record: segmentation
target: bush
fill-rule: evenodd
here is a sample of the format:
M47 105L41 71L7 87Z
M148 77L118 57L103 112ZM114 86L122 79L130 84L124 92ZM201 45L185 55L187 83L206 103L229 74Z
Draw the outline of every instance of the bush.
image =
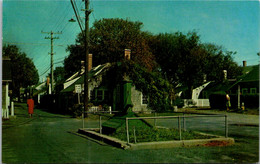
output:
M226 109L226 95L224 94L211 94L209 97L210 104L211 108L218 109L224 109L222 110ZM232 108L232 104L233 104L231 101L231 106ZM233 100L232 96L231 99L232 100Z
M241 103L244 102L246 108L259 108L259 95L241 95L240 100Z
M179 98L175 98L177 99L173 102L173 106L177 106L178 108L182 108L184 105L184 100L178 97Z
M211 94L209 97L210 104L211 108L218 109L226 109L226 95L224 94ZM247 94L249 95L241 95L240 98L240 108L242 103L243 101L244 103L246 108L259 108L259 95L251 95ZM230 97L231 104L231 108L236 109L238 108L238 98L236 94L229 95Z
M70 108L68 109L72 112L72 116L75 117L80 117L82 115L83 109L83 104L82 103L80 104L74 104L72 108Z

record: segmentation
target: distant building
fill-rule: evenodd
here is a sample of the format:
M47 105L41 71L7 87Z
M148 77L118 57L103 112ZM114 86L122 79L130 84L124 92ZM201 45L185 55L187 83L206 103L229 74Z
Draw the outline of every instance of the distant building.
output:
M10 89L9 91L9 86L12 81L11 66L11 60L8 58L4 58L3 56L2 63L2 115L4 118L8 118L9 116L9 111L8 109L10 105L10 99L9 95Z
M202 90L199 96L200 99L210 99L210 106L214 108L224 108L225 104L225 97L226 91L228 91L231 97L231 104L232 108L240 108L240 107L243 102L245 106L254 108L259 107L259 102L258 98L259 94L259 65L247 66L246 65L244 61L243 70L243 74L236 79L227 79L226 81L220 82L212 82L206 87Z
M125 98L123 94L126 84L123 82L116 84L114 88L111 88L106 84L111 83L116 79L112 79L106 76L106 73L110 68L112 64L110 62L105 64L99 65L93 68L89 68L89 72L88 76L89 80L89 101L95 106L91 110L95 110L99 106L110 106L114 112L115 111L122 110L122 105ZM78 103L78 97L75 89L77 85L77 87L81 88L84 93L84 66L82 69L76 73L66 80L64 84L64 89L60 93L62 94L59 101L64 103L59 103L59 108L63 109L67 109L72 107L73 105ZM131 101L133 105L132 110L136 112L143 111L147 111L148 98L141 92L137 90L133 84L132 85L131 79L129 79L126 86L132 91L128 94L131 95ZM129 60L130 58L130 50L126 48L125 53L125 58ZM81 97L80 101L81 103L83 99ZM88 65L92 66L92 62ZM119 65L121 63L113 63Z

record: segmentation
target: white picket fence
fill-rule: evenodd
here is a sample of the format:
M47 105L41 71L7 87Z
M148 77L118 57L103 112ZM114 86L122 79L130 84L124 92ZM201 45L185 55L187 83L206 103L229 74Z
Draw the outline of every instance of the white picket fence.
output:
M93 106L89 108L89 112L96 112L101 111L105 111L105 109L99 106ZM112 112L112 110L111 106L109 106L108 111L111 112ZM110 114L111 114L111 113L110 112Z
M184 107L210 107L210 104L209 99L183 99L184 101Z

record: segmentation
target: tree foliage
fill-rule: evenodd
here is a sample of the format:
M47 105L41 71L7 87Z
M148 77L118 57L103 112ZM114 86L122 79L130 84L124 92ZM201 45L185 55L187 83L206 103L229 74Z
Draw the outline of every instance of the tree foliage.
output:
M207 76L207 80L212 81L222 81L223 79L223 70L227 70L227 78L230 79L234 79L238 76L242 74L242 67L239 67L237 63L233 61L233 55L237 54L236 53L236 52L222 50L224 49L220 46L219 46L212 44L204 44L203 47L205 50L206 55L203 63L204 67L203 71Z
M3 48L3 57L8 57L11 59L12 63L11 69L12 73L12 85L13 95L16 96L20 97L20 88L23 87L27 87L38 83L39 79L38 71L37 70L32 60L33 59L28 58L25 53L21 52L17 46L13 45L4 45Z
M56 67L54 71L54 75L55 87L55 92L59 92L60 91L63 89L63 84L65 81L65 72L64 67Z
M188 87L189 92L186 97L191 97L192 90L196 87L202 84L205 75L207 76L207 80L216 81L223 80L223 71L224 69L228 71L228 78L234 78L240 74L241 74L241 70L238 66L233 60L232 55L236 53L222 50L224 49L213 44L202 44L199 37L196 32L190 32L186 35L180 32L170 33L159 34L149 41L152 50L156 57L156 60L160 66L161 70L165 73L166 77L176 86L179 84L181 84Z
M93 65L103 64L107 62L114 62L121 61L124 57L124 49L131 49L131 59L137 63L145 67L151 71L155 65L154 58L152 53L145 38L151 34L141 31L142 26L142 22L133 22L128 20L120 19L103 19L94 22L93 26L90 30L90 51L93 55ZM70 45L67 49L70 53L69 57L65 59L65 63L64 64L66 73L70 74L74 73L80 69L80 61L84 59L84 40L83 35L81 32L77 37L75 45Z
M131 60L140 67L139 71L143 69L149 73L160 71L160 77L169 82L175 87L180 84L183 86L187 86L189 91L186 98L191 98L192 89L202 84L205 76L206 75L208 81L219 81L223 80L223 70L227 70L228 74L228 78L235 78L242 73L241 69L233 59L234 52L224 50L222 47L212 44L208 44L202 43L199 35L195 32L191 32L184 34L180 32L172 33L162 33L155 35L153 35L148 32L144 32L141 30L143 25L141 22L134 22L122 19L103 19L94 22L93 26L90 30L90 51L93 55L93 66L109 62L113 63L124 60L124 49L131 49ZM66 78L80 69L81 66L80 61L85 59L84 48L84 40L83 35L81 32L77 37L76 44L70 45L67 49L70 53L69 57L65 59L64 68L65 66ZM144 77L139 77L133 76L133 78L137 78L144 79ZM149 88L148 83L145 83L146 87ZM140 87L142 82L140 80ZM154 89L153 87L149 89Z
M106 84L111 88L115 88L117 83L118 85L125 77L125 79L130 78L132 82L136 89L140 91L144 94L148 96L149 102L148 100L148 105L152 110L161 111L169 110L171 105L170 106L171 100L174 100L174 97L172 97L174 91L173 90L173 86L165 79L161 73L162 72L154 71L152 72L147 70L145 67L140 65L133 61L129 60L123 60L120 64L116 63L112 65L109 71L108 71L105 79L109 79L111 80L106 80Z

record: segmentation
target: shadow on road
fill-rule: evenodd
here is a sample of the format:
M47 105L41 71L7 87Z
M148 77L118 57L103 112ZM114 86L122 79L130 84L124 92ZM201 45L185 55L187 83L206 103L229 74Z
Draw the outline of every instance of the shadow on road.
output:
M69 116L50 116L39 114L38 113L38 117L49 118L67 118L68 119L73 118L75 117Z

